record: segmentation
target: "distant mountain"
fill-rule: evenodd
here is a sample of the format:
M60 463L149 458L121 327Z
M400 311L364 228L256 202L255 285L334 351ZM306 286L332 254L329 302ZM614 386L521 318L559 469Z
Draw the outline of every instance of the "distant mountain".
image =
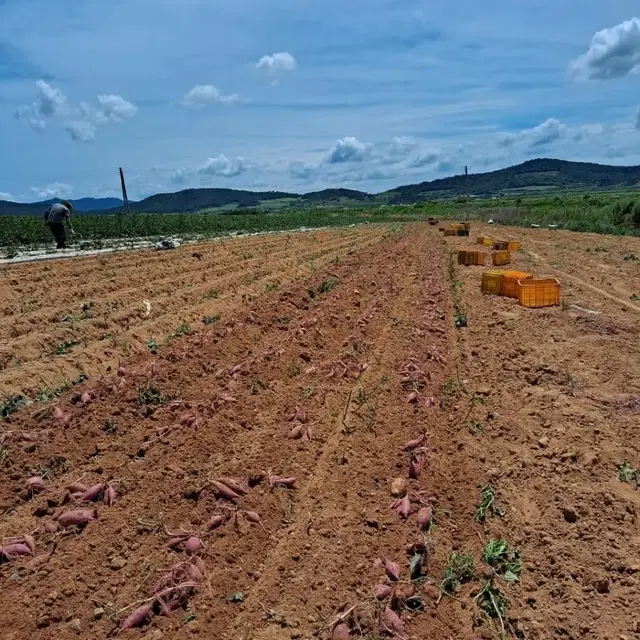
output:
M398 187L378 195L349 189L327 189L302 195L278 191L260 192L219 188L188 189L173 193L156 194L138 202L130 202L131 210L140 213L163 213L196 211L221 208L258 211L262 206L269 209L317 206L351 202L361 204L381 202L400 204L467 195L486 196L549 189L591 190L617 188L640 188L640 166L614 166L549 159L535 159L510 167L491 172L456 176ZM82 198L72 201L78 211L101 213L113 213L121 209L122 201L116 198ZM0 215L18 215L43 214L48 202L20 203L0 201Z
M123 201L118 198L109 197L103 198L94 198L88 197L74 200L70 200L75 210L83 212L94 211L98 211L120 207L123 205Z
M549 159L533 159L521 164L491 172L456 176L417 184L402 186L387 192L391 203L411 203L431 199L464 195L493 195L513 191L541 188L580 189L590 190L616 187L625 188L632 188L640 186L640 166L614 166Z
M43 214L47 207L51 204L60 201L59 197L47 200L33 203L17 203L0 200L0 215L26 215ZM87 212L102 211L117 208L122 206L122 200L110 197L104 198L92 198L88 197L74 200L69 200L72 204L75 210L79 212Z

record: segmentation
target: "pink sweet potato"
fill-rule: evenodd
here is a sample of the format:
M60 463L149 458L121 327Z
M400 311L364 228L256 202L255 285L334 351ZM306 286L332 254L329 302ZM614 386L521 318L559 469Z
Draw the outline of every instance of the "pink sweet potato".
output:
M81 403L84 405L88 405L93 399L93 395L90 391L86 391L81 394Z
M182 546L185 542L185 537L180 537L176 536L178 537L171 537L167 543L167 547L174 550Z
M300 424L296 424L290 431L288 435L289 438L294 440L302 438L305 431L304 425Z
M233 491L239 495L243 496L247 494L247 490L245 488L241 483L236 480L232 478L225 477L219 479L219 483L220 482L228 487Z
M215 493L217 497L226 499L234 502L241 497L240 495L226 485L220 482L216 481L212 481L212 485Z
M393 610L388 607L386 607L381 617L381 621L382 625L386 630L394 635L403 635L405 630L404 622L400 618Z
M191 536L186 540L185 545L185 550L188 555L194 555L200 552L205 548L202 542L199 538L195 536Z
M427 454L424 452L415 453L415 451L412 455L410 460L408 474L410 479L418 479L423 471L427 461Z
M45 532L48 533L55 533L59 528L57 522L49 522L44 525Z
M417 404L419 399L419 396L417 392L411 392L407 397L407 402L410 404Z
M397 500L393 503L392 508L404 519L408 518L411 513L411 503L407 494L401 499Z
M244 514L247 519L251 522L256 524L260 524L261 523L261 519L260 515L256 512L252 511L245 511Z
M88 489L87 485L79 482L75 482L66 486L66 490L71 493L85 493Z
M33 552L28 545L21 542L15 542L17 543L12 543L0 548L0 559L5 558L3 559L9 560L15 557L26 556L32 556Z
M63 527L74 526L84 526L91 521L97 519L97 510L93 509L89 509L85 510L75 510L62 513L58 518L59 525Z
M420 437L410 440L404 444L403 449L405 451L411 451L424 445L426 440L426 434L422 434Z
M417 518L418 524L421 529L424 529L428 527L432 521L433 516L432 511L430 507L423 507L418 511Z
M116 498L116 491L112 485L108 485L105 489L103 499L104 503L108 506L112 506L115 502Z
M344 621L335 626L332 633L331 640L350 640L351 636L348 625Z
M152 613L153 608L153 604L145 604L137 608L124 620L119 629L118 634L124 630L139 627L146 623Z
M377 585L374 589L374 595L377 600L384 600L391 596L392 592L392 588L388 585L382 583Z
M227 521L228 517L225 515L218 514L211 517L207 524L207 528L211 530L215 529L223 525Z
M184 414L180 419L180 425L190 427L197 425L198 419L196 415L192 413Z
M99 499L103 496L105 490L106 484L101 482L100 484L96 484L87 489L83 494L81 500L84 502L91 502L95 501Z
M271 486L280 486L290 488L295 488L295 484L297 479L298 478L294 477L269 476L269 481Z
M35 540L33 536L26 533L23 537L24 543L28 546L32 553L32 555L35 555Z
M400 577L400 570L399 565L395 562L385 559L384 564L385 570L389 578L394 581L398 581Z
M25 488L32 494L37 493L46 489L46 485L42 477L38 476L33 476L27 480L25 484Z

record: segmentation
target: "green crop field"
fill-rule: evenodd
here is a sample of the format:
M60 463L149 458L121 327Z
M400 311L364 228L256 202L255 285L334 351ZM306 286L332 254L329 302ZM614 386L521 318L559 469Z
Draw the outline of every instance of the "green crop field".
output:
M222 208L195 213L110 215L76 214L73 222L76 233L76 242L85 246L92 244L99 247L103 241L121 238L145 238L156 239L169 236L185 237L196 236L212 237L234 232L249 233L284 230L305 227L344 226L369 222L410 222L430 217L449 220L493 220L497 223L519 226L542 225L557 225L561 228L577 231L632 235L640 235L640 198L633 193L577 193L561 195L534 195L494 199L458 198L454 200L425 202L409 205L384 205L376 204L338 207L319 204L312 208L278 210L273 203L249 213L234 213ZM0 216L0 245L8 252L17 247L47 245L51 243L50 232L39 215ZM282 206L287 206L287 202L278 202Z

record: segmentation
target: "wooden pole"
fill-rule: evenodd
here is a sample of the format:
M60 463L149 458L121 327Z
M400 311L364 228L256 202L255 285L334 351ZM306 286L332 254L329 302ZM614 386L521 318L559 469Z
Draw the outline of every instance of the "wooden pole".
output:
M130 214L130 210L128 198L126 188L123 170L122 168L119 168L123 200L125 210L128 215Z

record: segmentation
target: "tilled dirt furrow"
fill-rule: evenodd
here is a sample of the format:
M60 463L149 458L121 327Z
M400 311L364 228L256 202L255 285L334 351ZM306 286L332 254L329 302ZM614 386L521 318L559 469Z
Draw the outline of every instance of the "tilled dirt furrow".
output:
M177 345L166 358L160 358L157 376L148 380L168 394L171 388L189 404L158 410L152 417L157 427L127 429L126 424L145 423L129 394L102 397L82 413L61 405L74 415L69 438L58 438L38 450L40 460L54 459L63 451L70 469L60 479L117 477L123 495L117 506L100 512L99 532L110 541L108 549L92 547L90 529L78 539L67 539L57 553L61 562L68 561L64 549L72 554L71 566L78 566L79 557L99 567L108 565L113 555L127 560L123 576L136 573L144 562L151 568L162 564L163 552L147 552L145 544L157 549L164 537L154 528L185 526L200 530L208 517L218 509L210 494L195 503L184 497L204 485L208 471L245 476L252 469L262 470L270 464L274 472L286 473L289 466L307 473L324 438L320 411L333 391L352 386L339 367L334 382L330 369L346 359L352 367L349 376L356 374L356 360L350 361L344 351L354 343L347 340L360 319L373 325L379 308L377 286L369 274L380 273L389 261L392 249L373 249L368 252L369 265L356 255L305 285L281 293L280 304L291 301L292 326L284 331L279 325L282 311L271 302L260 301L245 319L222 330L220 336L200 337ZM217 568L215 589L206 609L217 613L209 618L222 621L234 613L223 597L231 588L247 589L255 578L252 568L262 560L265 548L285 523L295 502L295 492L270 491L264 482L249 493L242 506L262 513L266 531L256 526L245 532L246 523L240 523L241 531L226 527L218 540L212 541L211 558ZM304 400L308 400L309 424L318 420L316 440L305 447L287 439L287 413ZM306 364L310 354L330 383L310 395L296 378L306 374L293 372L294 362ZM191 433L179 428L162 435L163 426L173 426L182 412L196 409L204 422ZM98 599L113 598L108 592L114 580L105 580L99 569L97 583L92 584ZM250 361L237 377L218 379L217 368L228 369L242 361ZM109 422L122 434L113 444L96 433ZM123 520L118 508L136 516L127 517L119 543L113 527ZM118 599L118 606L140 595L128 587ZM7 520L7 529L17 530L22 517L17 513ZM335 290L320 291L328 276L337 280ZM16 428L29 426L29 420L16 418ZM276 367L265 367L263 362L280 357ZM16 454L13 467L16 473L22 467ZM56 581L64 570L56 560ZM201 348L195 357L187 357L191 348ZM291 371L290 381L281 382L285 371ZM309 299L309 289L316 291L317 300ZM99 453L91 463L91 448ZM83 427L76 422L84 412ZM137 384L136 376L130 376L130 383ZM148 531L145 538L135 530ZM283 449L291 453L283 460ZM145 496L138 495L144 485ZM278 376L272 383L268 376ZM165 512L172 512L168 522ZM84 593L86 585L77 588Z
M217 299L208 299L194 294L192 289L184 290L168 297L163 304L154 299L150 301L151 311L141 304L141 300L116 322L117 318L112 311L100 322L92 320L82 326L80 335L77 327L57 329L58 335L47 333L32 333L12 343L12 353L23 361L19 367L9 367L0 374L0 393L7 395L21 391L26 380L31 390L54 387L83 373L105 372L128 354L147 349L149 338L156 338L159 343L182 323L197 327L205 316L219 313L223 316L231 315L249 299L264 294L275 278L278 287L304 276L308 271L304 262L311 255L321 254L328 259L334 255L340 256L350 251L362 250L378 241L377 236L371 238L345 242L336 242L322 249L305 254L294 253L295 249L291 249L291 257L262 269L237 274L199 286L203 291L213 289L220 292ZM90 344L86 347L72 347L68 356L43 356L43 352L51 351L54 346L68 340L77 339L79 335Z

